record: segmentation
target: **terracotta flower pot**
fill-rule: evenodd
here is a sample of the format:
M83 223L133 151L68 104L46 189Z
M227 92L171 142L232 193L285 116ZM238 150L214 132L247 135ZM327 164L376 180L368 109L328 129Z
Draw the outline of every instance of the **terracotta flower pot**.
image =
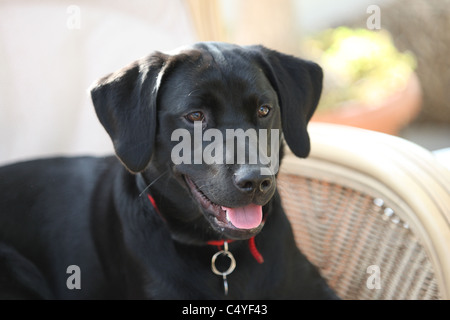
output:
M394 135L398 134L400 130L414 119L418 114L421 108L422 98L422 93L420 83L417 75L413 73L404 89L395 92L387 98L379 101L375 101L371 104L362 105L357 103L350 103L344 107L322 112L320 110L316 112L311 121L339 124L362 128L381 132Z

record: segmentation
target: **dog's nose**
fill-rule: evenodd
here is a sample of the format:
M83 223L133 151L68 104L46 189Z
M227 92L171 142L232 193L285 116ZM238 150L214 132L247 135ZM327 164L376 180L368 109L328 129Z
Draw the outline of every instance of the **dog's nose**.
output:
M273 183L273 177L265 175L261 175L260 168L253 168L251 169L239 170L234 176L234 182L236 186L240 191L244 192L249 193L254 191L264 193L268 192L271 188Z

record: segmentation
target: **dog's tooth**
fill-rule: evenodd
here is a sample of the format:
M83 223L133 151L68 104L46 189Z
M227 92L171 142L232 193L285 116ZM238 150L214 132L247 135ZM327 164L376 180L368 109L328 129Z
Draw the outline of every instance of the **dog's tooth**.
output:
M229 213L228 215L228 210L224 210L226 213L226 219L229 223L230 222Z

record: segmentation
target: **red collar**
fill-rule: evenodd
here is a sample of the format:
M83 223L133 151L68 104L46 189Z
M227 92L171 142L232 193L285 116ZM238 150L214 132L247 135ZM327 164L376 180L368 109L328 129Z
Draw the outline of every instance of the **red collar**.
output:
M255 241L255 237L253 237L248 240L248 244L250 252L256 261L261 265L264 261L263 257L256 247ZM217 246L221 251L225 241L226 243L230 243L235 241L233 240L211 240L206 243L209 245ZM153 197L149 194L147 194L148 198L156 212L160 215L163 220L165 221L165 219L161 214L159 210Z

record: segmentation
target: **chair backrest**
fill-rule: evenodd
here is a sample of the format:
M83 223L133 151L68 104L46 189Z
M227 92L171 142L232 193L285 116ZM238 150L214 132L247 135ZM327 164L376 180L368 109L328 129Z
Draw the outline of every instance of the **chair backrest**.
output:
M361 129L332 125L312 123L309 128L312 144L312 154L306 159L298 159L288 152L281 165L279 177L279 188L285 210L292 224L298 247L316 266L342 299L450 299L450 171L437 162L431 153L412 143L396 137Z

